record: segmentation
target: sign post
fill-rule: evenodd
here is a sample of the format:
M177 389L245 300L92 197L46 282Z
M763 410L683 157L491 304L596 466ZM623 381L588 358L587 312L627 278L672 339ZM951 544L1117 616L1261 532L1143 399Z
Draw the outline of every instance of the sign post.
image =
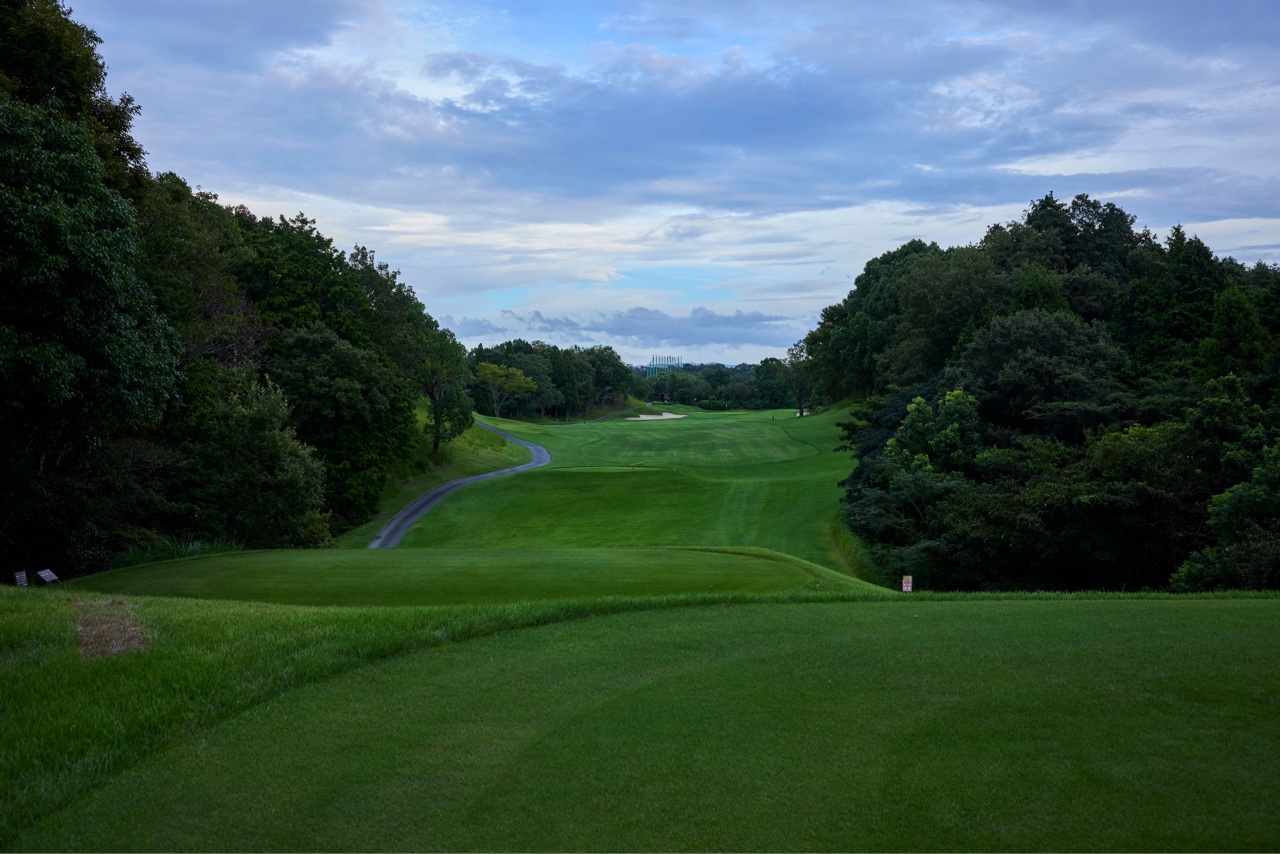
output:
M912 592L913 586L913 577L909 575L904 575L902 578L902 592Z

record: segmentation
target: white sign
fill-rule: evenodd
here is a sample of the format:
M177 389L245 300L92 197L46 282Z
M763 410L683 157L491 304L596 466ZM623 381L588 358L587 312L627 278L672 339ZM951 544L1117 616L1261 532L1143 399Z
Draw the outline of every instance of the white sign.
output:
M902 576L902 592L912 592L913 584L913 577L909 575Z

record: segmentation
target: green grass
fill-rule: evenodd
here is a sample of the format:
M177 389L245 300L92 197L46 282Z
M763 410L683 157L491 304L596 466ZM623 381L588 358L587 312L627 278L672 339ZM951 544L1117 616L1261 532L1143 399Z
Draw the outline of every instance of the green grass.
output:
M85 577L71 583L77 588L102 593L246 600L301 605L435 605L476 604L579 597L659 595L704 592L772 592L808 585L820 577L833 582L830 574L796 561L755 553L728 553L682 549L572 549L541 551L508 549L408 550L398 549L351 552L268 551L185 559Z
M530 460L530 451L480 427L472 427L459 438L443 446L438 456L430 455L430 442L424 439L413 458L384 487L380 510L370 521L335 538L334 545L341 549L365 549L381 529L393 516L414 499L433 488L458 478L519 465ZM421 403L418 408L418 419L421 426L427 416Z
M552 449L551 467L464 488L425 516L398 550L362 549L398 506L441 481L526 460L525 450L478 429L453 446L449 460L423 459L387 492L384 517L342 538L344 549L211 555L121 569L50 589L0 590L0 849L775 849L1272 850L1280 838L1280 618L1278 596L898 594L840 573L863 559L858 543L830 527L849 458L835 453L837 410L797 420L788 413L710 413L675 406L690 419L549 426L491 422ZM142 626L149 648L101 660L81 657L74 627L79 600L106 601L105 593Z
M620 420L555 427L483 420L550 449L553 461L548 468L468 487L434 509L410 530L399 547L455 549L477 546L534 549L578 548L606 544L626 546L755 546L783 552L830 568L848 570L829 531L841 492L838 484L853 466L846 454L836 454L838 410L798 420L788 411L710 413L690 407L669 407L689 414L680 420L641 422Z
M363 548L397 508L438 482L527 460L529 451L477 426L452 446L453 460L390 487L384 512L369 524L342 537L339 549L242 553L142 565L76 580L79 588L106 593L196 597L313 605L437 605L619 595L661 595L697 592L767 592L808 584L811 589L865 584L849 576L833 578L831 569L849 571L831 525L846 457L830 452L836 440L835 413L798 420L784 413L705 413L690 407L671 407L691 417L665 422L609 421L589 424L545 426L482 419L547 446L554 457L550 467L465 487L428 513L393 551Z
M197 732L169 752L117 776L11 842L27 850L283 849L440 850L1273 850L1280 835L1280 629L1280 600L1269 600L1111 597L963 597L692 608L615 614L445 645L380 663L270 699L232 720ZM269 624L263 638L279 646L292 621L318 632L330 620L413 620L414 609L325 610L137 599L144 619L160 619L161 654L180 655L180 613L204 627L211 655L224 655L222 622L238 608ZM132 662L98 663L140 677L147 651ZM84 683L89 699L106 691L106 671Z

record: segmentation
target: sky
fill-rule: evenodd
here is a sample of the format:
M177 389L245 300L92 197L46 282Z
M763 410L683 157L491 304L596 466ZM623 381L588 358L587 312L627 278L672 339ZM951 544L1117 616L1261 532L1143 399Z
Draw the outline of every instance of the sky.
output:
M867 261L916 237L948 246L976 242L991 223L1017 220L1033 199L1084 194L1119 205L1162 237L1178 222L1225 258L1280 263L1280 5L1273 0L1036 0L790 0L783 2L692 0L470 2L398 0L70 0L73 18L100 34L112 94L131 93L143 109L134 127L153 171L169 171L261 216L307 214L339 247L368 246L402 275L431 313L469 346L518 338L568 345L610 344L631 364L662 355L735 364L779 355L813 328L823 307L842 300Z

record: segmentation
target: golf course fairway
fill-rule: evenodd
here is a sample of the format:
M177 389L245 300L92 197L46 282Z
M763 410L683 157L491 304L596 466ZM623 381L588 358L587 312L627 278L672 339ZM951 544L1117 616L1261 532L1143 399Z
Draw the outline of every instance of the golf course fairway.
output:
M831 532L849 457L837 452L839 410L799 419L785 412L708 413L672 406L684 418L557 425L488 422L551 451L550 465L460 488L420 518L394 549L368 549L369 527L332 549L219 553L128 567L45 588L0 589L0 850L1276 850L1280 829L1280 598L1272 594L902 594L859 580ZM84 638L96 631L130 641L116 655L90 651ZM510 447L481 438L490 471L511 465Z
M671 406L685 417L641 422L619 418L583 424L533 425L498 419L478 419L549 449L552 459L547 467L469 485L444 499L411 527L396 549L374 550L351 548L214 554L120 569L75 580L76 588L104 593L233 599L306 605L456 605L566 598L711 593L767 593L802 587L817 589L844 587L892 594L854 578L831 540L831 526L850 459L836 452L838 410L800 419L788 411L715 413ZM509 458L495 456L495 468Z

